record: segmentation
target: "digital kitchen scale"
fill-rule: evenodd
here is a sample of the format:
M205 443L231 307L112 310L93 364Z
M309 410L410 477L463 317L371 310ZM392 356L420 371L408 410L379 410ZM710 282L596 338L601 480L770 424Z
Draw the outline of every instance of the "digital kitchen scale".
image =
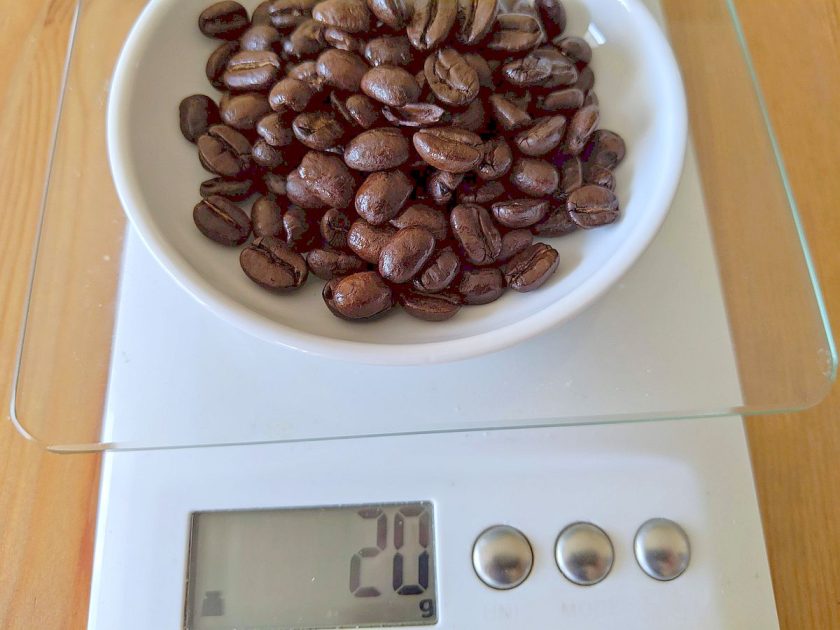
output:
M836 376L837 356L797 216L753 80L736 15L726 0L648 0L671 37L686 81L693 133L681 183L667 223L644 257L607 296L572 322L496 355L438 366L391 368L332 362L266 344L222 323L176 286L126 227L107 173L104 126L108 84L117 53L144 1L79 3L74 21L13 398L12 419L23 434L57 454L104 451L89 622L91 630L244 630L429 627L451 630L512 628L735 629L778 627L741 415L803 408L822 400ZM375 406L358 397L373 384L378 388ZM104 17L114 30L102 35Z

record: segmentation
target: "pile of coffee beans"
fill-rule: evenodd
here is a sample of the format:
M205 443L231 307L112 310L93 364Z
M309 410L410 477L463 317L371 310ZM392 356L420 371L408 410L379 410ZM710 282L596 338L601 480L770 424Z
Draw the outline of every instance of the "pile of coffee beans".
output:
M246 276L269 291L284 292L300 288L312 274L327 282L322 296L331 313L349 320L368 320L381 316L399 303L409 315L432 322L452 318L463 305L488 304L509 288L522 293L540 288L558 269L558 251L536 240L613 223L620 215L613 172L625 156L625 143L616 133L600 129L591 47L581 38L564 35L567 14L560 0L273 0L261 3L251 16L241 4L228 0L211 5L197 20L202 34L221 41L206 62L207 80L223 93L218 102L204 95L189 96L180 105L180 125L186 139L196 144L201 164L215 176L200 185L201 202L194 209L194 223L205 236L225 246L244 246L239 261ZM237 205L258 195L248 213Z

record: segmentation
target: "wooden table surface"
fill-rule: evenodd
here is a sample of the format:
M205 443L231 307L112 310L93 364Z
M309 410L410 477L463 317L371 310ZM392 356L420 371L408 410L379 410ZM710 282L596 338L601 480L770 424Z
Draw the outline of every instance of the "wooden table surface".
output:
M801 211L831 316L840 320L840 118L840 0L803 0L796 2L736 0ZM57 456L44 453L39 447L23 440L7 422L0 426L0 629L75 629L85 627L98 487L99 457L94 455ZM784 630L840 630L840 387L835 387L827 400L809 412L747 420L750 442L781 626ZM36 36L72 20L72 0L0 0L0 84L5 97L0 117L0 174L0 402L6 410L23 297L25 293L43 171L49 143L51 100L60 77L55 63L39 63L32 67L18 63L34 54ZM57 36L53 56L63 50L64 42Z

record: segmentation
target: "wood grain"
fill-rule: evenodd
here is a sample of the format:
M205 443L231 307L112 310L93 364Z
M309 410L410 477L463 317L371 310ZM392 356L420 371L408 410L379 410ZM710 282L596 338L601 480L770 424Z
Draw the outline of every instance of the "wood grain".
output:
M840 182L836 167L840 137L840 0L769 3L765 0L737 0L810 241L830 313L840 317ZM99 471L98 456L52 456L20 438L8 423L0 427L0 628L48 630L85 628ZM751 447L782 629L840 629L840 445L840 388L835 388L830 398L814 410L802 414L748 419ZM0 157L4 185L0 191L0 359L0 402L8 409L8 392L39 204L66 39L74 4L71 0L0 0L0 47L5 63L0 65L0 81L5 97L0 119L3 147ZM119 3L88 0L109 7L102 14L112 20ZM102 28L118 31L111 22Z

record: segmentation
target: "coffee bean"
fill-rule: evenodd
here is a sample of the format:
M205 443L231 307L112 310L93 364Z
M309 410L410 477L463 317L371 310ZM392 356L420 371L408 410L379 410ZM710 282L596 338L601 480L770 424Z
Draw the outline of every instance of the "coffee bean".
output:
M272 237L284 237L285 233L282 218L283 213L281 208L277 203L275 199L269 196L262 196L254 202L251 211L251 220L255 237L271 236Z
M561 52L567 57L576 63L583 66L591 63L593 54L590 45L583 39L579 37L563 37L552 42L557 48Z
M308 148L320 151L324 151L337 145L344 134L344 130L335 118L327 112L305 112L298 115L292 123L292 129L296 138Z
M615 177L611 170L597 164L589 164L584 171L584 181L588 184L592 184L606 188L615 192L616 184Z
M235 246L240 245L246 241L251 231L251 223L246 213L228 199L218 196L212 196L202 200L196 205L193 212L193 218L196 226L209 239L226 246Z
M507 53L517 53L533 48L543 42L544 36L539 21L531 15L516 13L507 13L498 15L489 40L486 46L491 50Z
M272 111L265 95L254 91L235 95L225 94L220 103L220 111L222 120L225 124L238 130L247 131L254 130L258 122Z
M269 15L272 25L280 31L288 31L293 29L306 20L310 19L313 7L321 0L273 0L269 9Z
M533 98L533 94L527 90L520 91L522 92L509 91L502 94L506 99L522 110L529 110Z
M459 298L455 295L445 294L430 295L414 291L408 291L400 294L400 303L407 314L418 319L431 322L442 322L450 319L458 313L461 307Z
M370 320L382 316L393 307L394 300L392 291L376 272L370 271L354 274L332 282L326 285L323 295L324 300L331 312L340 317L352 320Z
M493 215L498 223L507 228L516 229L529 227L541 221L549 211L550 204L548 200L536 199L515 199L506 201L497 202L492 205Z
M247 10L237 2L228 0L216 3L204 10L200 15L198 21L199 28L204 35L208 37L231 40L236 39L247 29L250 24Z
M368 130L358 135L345 146L344 159L348 167L365 172L393 169L403 164L408 160L409 152L409 144L405 137L396 129L386 127Z
M463 44L472 46L477 44L489 33L496 19L498 10L497 0L457 0L457 15L458 29L456 37Z
M200 193L203 198L214 196L220 196L228 199L232 201L242 201L250 197L254 189L254 183L251 179L238 180L221 177L217 177L203 182L200 186Z
M317 63L318 73L328 85L349 92L355 92L359 91L362 78L369 68L362 58L351 52L334 49L325 50L318 58Z
M364 129L369 129L375 125L379 120L380 113L377 104L370 98L362 94L354 94L347 98L344 109L347 113L343 115L350 123L355 125Z
M310 150L304 157L298 170L300 175L306 186L328 206L342 209L347 207L352 203L356 184L353 176L339 157Z
M533 51L524 57L505 64L501 69L502 75L508 83L518 87L540 86L549 88L561 85L572 85L578 80L578 72L573 62L553 48L542 48Z
M259 4L257 8L253 11L251 22L253 26L262 25L271 25L270 13L269 13L271 2L271 0L265 0Z
M532 158L520 158L512 166L510 179L511 183L527 195L534 197L545 197L553 193L559 187L560 177L558 171L552 164L544 160Z
M402 66L408 65L412 59L412 54L409 40L404 36L385 36L371 39L366 45L364 51L364 57L371 66L389 65Z
M413 190L413 182L400 170L377 171L369 175L356 192L355 207L359 215L372 225L380 225L388 222L398 214Z
M476 53L464 53L463 58L476 72L480 86L489 89L494 89L493 73L487 61L480 55Z
M240 257L240 265L247 276L258 285L270 291L282 292L300 288L306 281L308 277L308 267L304 258L279 239L269 236L256 238L253 243L242 251Z
M287 146L293 142L294 136L292 129L285 125L280 116L276 113L272 113L260 120L257 125L256 129L261 138L270 145L274 147L282 147Z
M589 106L578 110L569 123L564 146L564 152L570 155L580 155L596 130L600 121L600 115L598 106Z
M284 163L282 155L279 149L268 144L264 139L260 138L254 144L252 150L252 158L254 163L264 168L271 169L276 168Z
M429 231L439 242L447 239L449 226L446 214L421 203L414 203L390 221L391 225L399 229L410 227L421 227Z
M256 24L247 30L240 38L240 45L242 50L251 51L272 51L280 45L282 39L280 33L269 24Z
M298 169L294 169L288 175L286 181L286 191L287 196L292 203L306 209L318 209L328 207L330 204L324 201L310 189L305 181L301 176Z
M397 230L389 225L373 226L363 219L354 221L347 236L348 247L363 260L372 264L378 264L381 252Z
M471 102L464 110L453 112L451 119L451 126L457 127L477 133L486 131L487 120L484 107L481 100L477 98Z
M572 112L583 106L585 97L584 93L580 90L576 88L565 88L549 93L548 95L539 97L537 103L537 107L545 111L552 112L558 111L565 112Z
M572 233L577 230L577 226L571 218L568 211L565 202L550 209L548 215L541 221L532 227L531 230L535 235L545 237L557 237Z
M593 89L595 82L595 78L593 70L588 66L587 66L580 70L578 81L572 86L579 89L585 93Z
M510 169L513 162L513 155L510 147L506 141L501 136L497 136L486 142L483 147L482 158L476 169L477 174L482 178L486 180L494 180L503 177Z
M269 96L269 101L272 109L279 112L290 110L296 112L301 112L306 109L313 95L313 92L307 83L299 79L287 77L278 82L272 89Z
M532 119L526 110L522 109L505 97L501 95L494 94L489 98L492 114L499 125L506 131L510 131L524 127L531 123Z
M431 232L421 227L411 226L399 230L384 247L380 255L378 267L380 275L391 283L402 284L409 282L426 264L434 252L435 240Z
M317 63L313 60L308 60L291 67L287 70L287 78L299 80L306 84L309 89L313 94L321 91L324 86L324 80L317 72Z
M320 222L320 232L325 242L331 247L335 249L344 249L347 245L347 235L351 225L351 221L345 213L334 208L327 211L322 218Z
M314 249L307 254L307 263L310 271L316 276L327 281L346 276L365 270L367 266L365 262L356 256L349 253L325 249Z
M340 28L349 33L360 33L370 29L370 12L364 0L324 0L314 7L312 14L315 19L329 26Z
M406 33L413 46L417 49L422 51L434 49L446 39L455 23L457 8L455 0L415 0L413 13L406 28Z
M448 112L441 107L433 103L409 103L404 107L392 109L387 107L382 108L382 112L385 118L391 123L399 126L414 127L429 127L447 121L449 116Z
M426 267L413 281L414 288L425 293L438 293L450 287L461 269L461 260L451 249L444 249L432 257Z
M533 124L519 133L515 138L515 146L524 154L530 156L542 156L557 148L562 140L566 129L566 118L560 114L535 120Z
M284 54L288 57L299 58L312 56L320 52L328 46L325 37L325 28L323 24L313 19L307 19L296 26L294 30L285 40L282 46Z
M482 269L468 270L463 272L458 287L458 291L466 305L483 305L491 303L497 300L503 295L505 288L503 273L498 268L484 268Z
M237 178L245 174L250 169L251 161L251 146L246 137L233 129L224 125L215 125L210 127L207 133L198 139L197 144L200 161L204 168L211 172L224 177Z
M411 17L414 8L413 4L413 0L368 0L367 4L372 13L385 24L391 28L397 30L404 28L407 22Z
M560 170L561 174L559 189L566 197L573 192L583 186L583 169L581 161L576 157L569 157L563 162Z
M452 200L455 191L464 178L464 174L459 174L449 173L445 171L434 171L436 172L427 179L426 188L427 193L437 205L447 205Z
M438 99L444 103L455 106L464 106L476 98L480 87L477 72L454 48L445 48L428 55L424 65L424 72L428 85Z
M567 24L567 15L562 0L536 0L535 4L540 18L549 37L555 37L561 35L565 29Z
M230 41L222 44L212 53L208 59L206 66L206 75L211 84L216 88L220 90L225 89L223 77L227 69L227 65L229 61L239 50L239 43L236 41Z
M412 75L401 67L390 65L380 65L367 71L361 81L361 89L368 96L380 102L393 107L402 107L417 100L420 93L420 89Z
M497 262L506 262L518 254L523 251L533 243L533 235L529 229L520 229L507 232L502 238L502 249Z
M599 99L596 93L591 89L586 95L584 101L583 106L587 106L591 105L598 106L600 105Z
M488 265L494 263L501 251L501 236L490 215L484 207L474 204L460 204L453 209L450 216L450 223L452 231L469 261L477 265Z
M504 185L500 182L495 180L477 184L474 182L467 182L463 183L457 192L457 202L461 204L467 204L472 203L481 205L489 203L497 199L504 194L505 190Z
M270 172L263 173L262 179L264 187L269 193L284 197L287 195L286 181L286 177Z
M505 274L505 280L509 288L519 292L530 292L542 286L557 270L559 263L559 256L557 250L545 243L535 243L518 254L508 263Z
M483 142L480 137L474 133L455 127L442 127L422 130L415 133L413 137L414 146L421 158L433 167L446 171L456 173L462 173L471 170L478 165L482 157Z
M317 230L313 229L313 225L309 222L306 211L302 208L297 206L291 206L283 214L282 219L286 243L296 251L300 252L305 251L311 248L317 240L319 235Z
M194 95L183 100L179 107L180 128L183 135L189 141L195 143L199 137L205 134L210 126L217 124L221 121L218 108L215 102L207 96L201 95Z
M587 185L570 194L568 199L567 206L571 219L581 228L590 229L613 223L619 216L619 203L615 194L609 189L591 185Z
M326 43L335 48L346 51L356 53L362 53L364 50L364 42L360 39L336 27L326 26L323 35Z
M587 163L600 165L610 169L614 169L624 160L626 153L626 149L624 141L619 135L614 132L606 130L598 130L592 135L589 145L586 149L586 159Z

